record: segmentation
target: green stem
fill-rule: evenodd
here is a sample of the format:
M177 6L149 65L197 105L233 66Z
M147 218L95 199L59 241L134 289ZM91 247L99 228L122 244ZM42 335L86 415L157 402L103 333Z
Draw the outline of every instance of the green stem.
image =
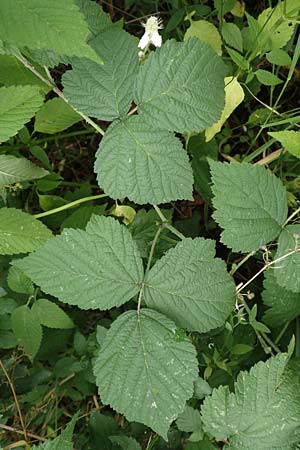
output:
M277 344L279 342L286 331L290 323L291 322L287 322L283 327L282 329L275 340L275 344Z
M230 275L234 275L235 272L250 258L255 255L256 251L252 251L243 258L237 265L232 267L231 271L230 272L229 271Z
M33 215L36 219L38 219L44 217L61 212L70 208L72 208L82 203L99 199L104 198L109 196L106 194L98 194L100 195L91 196L82 198L56 208L45 212Z
M50 80L47 79L35 69L35 68L23 55L19 54L15 54L15 57L28 69L33 73L42 81L49 87L64 101L71 107L88 123L99 133L103 136L105 133L103 129L85 114L78 110L73 106L72 106L64 95L62 91L59 90L57 86L53 84Z
M300 212L300 207L294 211L287 219L284 224L283 227L285 227L288 223L289 222Z
M153 205L154 208L156 212L160 218L162 222L164 228L166 228L182 240L185 239L185 236L169 223L168 219L166 218L160 209L157 205Z
M145 272L145 278L148 273L150 269L152 260L153 258L156 245L157 245L158 239L162 231L163 227L161 224L158 228L158 229L152 242L149 255Z

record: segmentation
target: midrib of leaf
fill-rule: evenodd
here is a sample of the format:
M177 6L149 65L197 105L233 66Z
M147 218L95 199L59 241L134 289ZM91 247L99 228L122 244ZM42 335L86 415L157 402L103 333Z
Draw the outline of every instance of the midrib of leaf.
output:
M156 404L155 398L153 392L153 388L149 374L149 367L147 359L147 353L146 351L142 333L142 328L140 320L140 312L138 309L137 314L137 319L138 329L140 337L141 346L143 353L145 365L146 373L147 377L151 392L153 402Z

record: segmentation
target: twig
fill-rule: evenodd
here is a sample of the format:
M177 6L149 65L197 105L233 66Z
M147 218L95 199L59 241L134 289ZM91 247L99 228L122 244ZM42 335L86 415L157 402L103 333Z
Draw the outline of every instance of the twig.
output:
M27 433L24 421L22 415L18 400L14 387L13 383L1 359L0 360L0 365L10 386L14 399L15 403L18 413L23 431L23 434L26 441L28 440L27 435Z
M12 427L2 424L0 424L0 429L1 429L18 434L24 435L24 431L16 429ZM46 442L47 440L47 439L32 433L28 432L27 431L27 436L31 438L35 439L42 442Z

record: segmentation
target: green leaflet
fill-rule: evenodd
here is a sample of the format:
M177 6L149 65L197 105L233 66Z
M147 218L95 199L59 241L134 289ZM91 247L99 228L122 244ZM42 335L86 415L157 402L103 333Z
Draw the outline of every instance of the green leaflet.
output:
M24 305L17 308L13 311L11 316L12 326L13 331L18 343L24 347L24 351L32 360L36 355L40 346L42 338L42 328L35 314L28 306Z
M142 261L129 231L115 219L97 216L93 216L87 226L86 231L70 229L65 229L61 235L52 239L34 253L20 261L16 261L15 265L25 272L36 284L40 285L43 291L54 296L67 303L78 306L83 309L108 309L125 303L138 293L143 274Z
M34 74L25 67L23 65L16 57L12 56L4 55L0 55L0 83L7 87L9 86L22 85L34 85L39 87L41 91L45 93L49 92L50 88L43 82Z
M183 149L181 142L171 133L165 130L157 130L145 122L145 117L137 116L132 116L121 122L112 124L101 142L96 157L95 167L98 183L111 198L118 199L126 197L138 204L158 204L180 199L192 199L193 176L187 155Z
M280 235L279 240L278 247L275 259L281 258L275 266L275 273L278 284L286 289L295 293L300 293L300 260L299 247L300 225L287 225ZM293 253L286 257L284 256L292 252ZM297 250L297 252L293 251Z
M51 232L45 225L28 214L25 213L20 210L12 208L0 208L0 254L5 255L9 255L30 252L38 248L38 247L52 236Z
M71 421L70 421L65 429L59 436L52 440L49 440L45 443L33 447L32 450L72 450L73 448L72 437L74 430L75 425L77 420L78 420L78 413L73 416L73 417Z
M88 25L89 29L93 36L96 36L110 26L114 26L110 19L109 14L103 12L102 7L98 4L90 0L75 0L75 2L78 6L83 14Z
M231 392L226 385L213 390L212 396L205 398L202 408L202 418L204 425L204 430L218 440L229 440L231 450L294 450L300 439L300 421L299 368L287 368L288 354L280 354L269 359L265 362L260 362L253 366L249 372L240 372L235 383L235 393Z
M38 86L32 86L29 85L25 86L20 86L0 87L0 143L5 141L16 134L32 117L43 103L43 97L40 93L40 90ZM0 5L0 23L1 21L1 8L2 2Z
M136 440L130 437L124 436L112 436L108 438L113 444L117 444L122 450L141 450L141 447Z
M53 134L64 130L68 128L81 120L81 116L63 100L57 97L47 101L40 109L37 114L35 120L34 130L38 132Z
M22 293L26 294L31 295L34 293L34 288L33 284L29 278L19 269L13 266L9 268L9 269L7 277L7 283L9 288L13 291L18 293Z
M213 205L216 210L213 216L216 221L224 230L221 237L223 243L237 252L248 252L258 250L260 246L265 245L278 236L287 217L287 196L286 189L278 178L263 167L259 165L232 163L231 164L215 162L211 160L210 165L213 183L212 190L214 195Z
M224 85L225 67L220 57L212 50L208 44L201 42L196 38L192 38L183 43L169 40L161 47L151 54L147 60L141 67L137 78L135 100L138 106L139 113L143 115L144 121L158 128L179 132L196 131L200 132L212 125L219 119L224 107Z
M64 329L73 328L74 324L67 314L56 304L46 299L39 299L32 305L32 310L36 315L38 319L40 324L46 326L50 328Z
M87 115L108 121L126 115L130 107L133 97L133 90L134 82L138 69L138 56L137 47L134 38L123 30L116 27L110 27L92 40L92 46L104 61L103 65L84 59L74 59L73 65L73 70L66 72L63 76L64 93L69 100L71 104Z
M300 158L300 131L286 130L282 131L276 132L269 132L268 134L272 137L279 141L284 148L293 155L297 157L298 158Z
M300 293L294 293L281 286L277 283L275 270L270 269L265 273L264 290L262 293L262 297L263 303L269 307L264 315L264 320L266 324L274 327L278 327L300 315Z
M234 307L235 297L235 286L230 276L227 272L225 262L215 258L215 245L213 241L200 238L186 239L178 243L175 248L169 250L151 269L144 282L144 294L146 305L167 315L181 327L191 331L197 331L203 333L222 325Z
M1 0L0 7L0 39L21 48L53 50L62 55L87 57L101 64L101 60L92 48L87 45L86 41L89 34L89 29L80 10L73 0L51 0L51 2L46 2L43 0L10 0Z
M33 164L28 160L24 158L19 158L9 155L0 155L0 187L13 184L17 182L20 182L44 177L50 172Z
M106 335L105 341L94 364L94 370L101 400L104 404L109 404L120 413L124 414L129 421L137 421L149 426L167 441L167 432L170 425L184 409L186 401L193 395L193 384L198 374L196 354L194 347L183 334L178 339L175 324L166 317L157 312L147 309L142 309L139 313L132 311L128 311L117 318Z
M176 424L179 430L186 432L190 432L201 431L202 429L202 420L199 411L187 405L184 411L179 415L177 421L176 419Z

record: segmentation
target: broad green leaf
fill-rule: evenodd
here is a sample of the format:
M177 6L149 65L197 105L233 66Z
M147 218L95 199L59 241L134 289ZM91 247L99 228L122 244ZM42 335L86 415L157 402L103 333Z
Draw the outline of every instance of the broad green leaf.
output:
M205 20L201 20L195 21L191 19L193 14L189 14L187 17L188 20L190 20L190 26L186 31L184 37L185 42L188 38L194 37L198 38L202 42L207 43L218 55L222 55L222 42L221 37L217 28L211 23Z
M178 417L176 421L177 428L181 431L188 432L201 431L202 429L202 421L201 416L199 411L187 405L184 411Z
M38 318L41 325L48 326L46 327L53 328L64 329L73 328L74 324L67 314L56 304L46 299L39 299L33 304L32 309Z
M212 391L212 389L207 381L203 379L203 378L199 376L195 382L194 389L194 397L198 399L201 399L208 395L210 395Z
M286 289L295 293L300 293L300 260L299 247L300 225L290 225L285 227L285 229L280 234L277 252L275 258L278 262L275 266L275 273L278 284Z
M229 164L210 161L213 185L212 190L214 195L213 204L215 208L214 219L224 230L221 236L222 242L236 252L248 252L257 250L278 236L287 217L287 194L282 182L278 178L263 167L259 165L233 163Z
M105 64L101 65L94 62L83 59L75 59L73 63L73 70L66 72L63 76L64 93L72 105L87 115L108 121L125 115L129 110L133 97L133 90L135 78L138 70L138 56L137 47L133 37L121 29L115 27L110 28L101 33L98 38L93 39L92 44L98 54L100 54Z
M68 128L81 120L81 116L62 99L57 97L49 100L41 107L36 116L35 121L34 130L38 132L52 134L62 131Z
M33 116L43 103L43 97L40 93L40 90L38 86L32 86L29 85L25 86L20 86L0 87L0 143L5 141L16 134ZM1 7L2 3L0 3L0 23L1 21Z
M224 85L225 67L220 57L212 50L208 44L201 42L196 38L190 38L185 43L168 40L162 47L151 54L145 63L141 66L136 83L136 95L135 101L138 106L138 111L143 114L143 120L156 127L173 131L183 132L194 131L201 132L219 119L224 107Z
M14 299L5 297L0 299L0 315L7 314L11 314L12 312L18 305Z
M33 294L34 290L33 284L29 278L19 269L13 266L9 268L7 279L7 283L9 288L13 291L18 293L29 294Z
M17 346L17 342L15 336L12 331L8 330L0 330L0 348L3 349L9 349L13 348ZM0 448L1 450L1 446Z
M258 17L257 21L259 28L259 32L257 36L258 44L260 48L263 52L280 48L286 45L293 35L296 23L297 15L300 9L300 5L298 0L286 0L282 1L279 1L275 7L265 9Z
M141 450L141 446L140 445L136 440L131 437L123 436L113 436L109 437L109 439L113 444L117 444L122 450Z
M51 0L50 3L43 0L8 0L1 0L0 7L0 39L21 48L26 47L30 49L50 49L62 55L86 57L101 63L101 60L91 47L87 45L86 41L89 34L89 29L80 10L73 0Z
M4 55L0 55L0 83L7 87L10 86L23 85L37 85L42 92L46 93L51 89L34 74L23 65L16 57L12 56Z
M87 226L86 231L69 229L65 229L61 235L50 240L35 252L22 260L15 263L17 267L21 268L36 284L40 285L43 291L58 298L62 301L72 305L76 305L83 309L108 309L125 303L138 293L143 274L142 261L129 231L115 219L98 216L93 216Z
M240 84L237 80L237 78L231 77L225 77L225 106L223 111L221 117L218 122L206 129L205 133L206 141L210 141L221 129L226 120L229 118L232 113L243 100L244 98L244 93L243 89Z
M187 238L177 244L175 248L169 250L152 268L144 281L144 295L147 306L167 315L181 327L191 331L205 332L224 324L227 317L234 307L235 297L235 286L230 276L227 272L225 262L215 258L215 245L213 241L200 238L191 239Z
M222 26L222 34L223 38L227 45L234 48L242 53L243 49L243 41L241 32L237 25L233 24L235 23L224 22Z
M287 66L291 65L292 61L291 58L287 52L281 49L275 49L266 54L266 56L267 60L272 64L278 65L281 66Z
M98 4L90 0L75 0L75 2L80 9L83 14L91 32L92 36L96 36L107 28L114 25L110 19L109 14L103 12L102 7Z
M139 312L129 311L116 318L106 336L105 341L95 362L94 371L102 403L109 404L118 412L125 415L128 421L138 421L150 427L167 441L167 433L170 425L184 409L186 401L193 395L193 383L197 377L198 373L196 353L193 346L182 331L177 332L175 324L171 320L157 312L147 309L143 309Z
M236 0L214 0L214 6L218 12L220 17L220 18L224 16L227 13L231 11L234 6L236 2Z
M288 360L288 354L280 354L264 362L260 362L251 368L250 372L240 372L235 383L235 393L230 391L228 386L223 386L213 390L212 396L206 398L202 407L202 418L204 425L204 430L218 440L224 440L229 441L229 448L233 450L294 450L300 439L300 418L299 371L293 371L286 367Z
M28 306L24 305L17 308L13 311L11 316L12 326L13 331L19 345L24 346L24 352L29 355L30 359L34 359L39 349L41 343L42 337L42 328L36 317L36 315L30 310Z
M0 187L10 185L15 183L44 177L48 174L48 171L33 164L28 160L24 158L19 158L9 155L0 155Z
M300 131L286 130L282 131L276 132L269 132L268 134L272 137L279 141L284 148L289 152L295 156L300 159Z
M68 424L64 431L62 431L60 435L54 439L53 440L49 440L45 443L43 443L37 446L32 447L32 450L73 450L72 436L73 436L74 429L76 422L78 419L78 413L74 415L72 419Z
M38 247L52 236L51 231L42 223L28 214L23 212L20 210L12 208L0 208L0 254L7 255L30 252L38 248Z
M258 69L255 73L256 76L259 82L265 85L270 86L274 86L283 83L283 80L279 79L277 76L270 72L262 69Z
M187 154L185 152L179 139L166 130L155 129L139 116L132 116L122 122L112 124L101 141L96 157L95 167L98 183L111 198L120 199L126 197L138 204L154 204L165 203L180 199L192 199L192 193L193 177Z
M264 315L264 320L266 324L274 327L278 327L300 315L300 293L294 293L282 287L277 283L275 270L270 269L265 273L264 290L262 293L262 297L263 303L269 307Z

